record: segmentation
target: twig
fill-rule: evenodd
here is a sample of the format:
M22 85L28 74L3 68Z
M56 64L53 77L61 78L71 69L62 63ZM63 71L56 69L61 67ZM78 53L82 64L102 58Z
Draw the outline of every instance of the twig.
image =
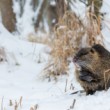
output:
M13 104L12 100L9 100L9 106L12 106Z
M44 68L44 71L50 67L51 66L55 64L53 63Z
M70 90L74 90L74 87L72 83L71 82Z
M104 74L104 78L105 86L105 90L107 90L108 86L108 84L109 76L105 76L110 73L110 69L109 69L105 71Z
M3 105L4 95L2 98L1 106L1 110L3 110Z
M74 109L74 104L75 106L76 99L74 99L72 105L71 104L70 109Z
M19 103L20 107L22 107L22 101L23 97L21 95Z
M76 91L70 94L71 95L79 93L84 93L86 91L82 90L78 90L80 91Z
M67 84L68 80L66 79L65 91L66 93L67 89Z
M17 110L18 108L18 104L16 100L15 99L15 103L14 110Z
M37 110L39 106L38 105L37 103L34 107L35 110Z

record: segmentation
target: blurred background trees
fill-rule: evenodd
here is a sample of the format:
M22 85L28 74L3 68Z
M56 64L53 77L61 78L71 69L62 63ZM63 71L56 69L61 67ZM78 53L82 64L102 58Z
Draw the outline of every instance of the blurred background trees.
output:
M0 0L0 6L2 22L9 32L13 32L18 34L20 37L25 38L32 42L38 42L42 43L46 42L51 48L51 52L50 53L52 57L49 62L51 66L48 66L51 68L48 68L46 72L50 74L58 75L63 73L63 74L67 73L68 66L70 61L68 59L72 58L75 51L81 47L94 45L92 44L97 43L102 43L101 24L102 17L102 13L100 13L100 10L102 6L103 2L103 0ZM47 35L47 36L46 40L38 41L39 31L40 33L44 33L43 38Z
M2 21L5 27L11 32L15 31L16 26L15 28L16 21L15 14L14 15L13 10L12 6L13 6L12 0L0 0L1 16L2 14Z
M71 9L71 5L74 6L74 2L75 4L76 0L41 0L27 0L29 1L23 0L0 0L0 4L2 19L2 21L4 25L10 32L14 32L16 30L20 33L22 32L20 31L26 30L23 28L31 27L32 30L30 31L36 31L36 33L39 29L45 32L51 32L54 26L58 21L64 14L66 10ZM88 7L93 7L89 9L91 10L92 8L92 11L94 10L95 15L98 16L100 9L102 5L102 0L78 0L80 1L86 5ZM27 22L30 25L26 25ZM27 30L28 32L28 29Z

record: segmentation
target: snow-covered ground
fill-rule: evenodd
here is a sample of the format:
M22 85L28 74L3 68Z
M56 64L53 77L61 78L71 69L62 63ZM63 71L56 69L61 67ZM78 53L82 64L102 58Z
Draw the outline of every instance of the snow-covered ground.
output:
M68 79L68 84L67 92L66 92L65 91L66 79L67 81L66 77L59 80L59 82L54 82L56 81L48 82L45 78L45 81L42 77L42 71L46 64L49 56L46 52L47 46L42 44L30 43L31 42L21 40L17 37L9 33L0 22L0 48L4 48L5 53L6 51L6 61L0 62L0 71L1 69L0 76L0 102L1 110L15 110L16 102L18 105L18 109L16 110L30 110L30 108L36 106L34 105L38 105L38 109L41 110L48 110L57 109L61 110L66 109L71 105L73 99L71 95L68 95L71 93L67 93L68 92L73 79L69 78ZM21 105L21 107L19 103L22 96ZM0 51L0 59L2 55ZM10 106L11 101L12 102L12 106ZM4 49L0 50L1 51ZM66 100L63 99L68 99Z
M36 43L29 43L31 42L21 40L13 35L12 35L4 28L2 24L0 24L0 47L4 47L4 49L6 53L6 57L7 61L1 62L0 65L0 104L1 110L72 110L72 109L77 110L110 110L109 101L110 103L110 90L107 91L97 92L93 95L86 96L85 94L77 93L79 94L70 95L71 92L74 92L81 89L80 85L79 85L74 77L74 66L71 62L70 67L70 72L69 70L70 75L67 77L63 76L59 78L58 82L53 81L49 82L45 79L45 81L42 77L42 71L46 64L48 59L48 56L46 52L45 54L45 49L49 48L48 47L44 45ZM74 87L74 91L70 89L71 83ZM67 80L67 88L65 93L65 88L66 82ZM72 108L74 100L76 100L73 108ZM17 103L18 104L18 108L16 109L16 108ZM39 107L35 109L34 108L35 106ZM105 32L106 34L106 31L102 32L104 33ZM12 101L12 105L10 105L11 103Z
M42 76L43 76L42 71L45 67L47 63L49 55L46 52L46 48L48 51L48 47L46 45L35 43L31 43L27 41L20 39L15 35L10 34L3 26L0 22L0 48L3 47L5 52L6 52L6 61L2 62L0 62L0 106L1 110L110 110L110 89L107 91L96 92L94 95L90 95L86 96L84 93L80 93L71 95L71 92L74 92L82 89L79 84L76 80L74 76L74 67L73 63L70 64L69 75L69 76L64 77L66 76L59 77L59 78L57 82L53 81L49 82L48 81L47 79L43 79ZM110 50L110 42L109 38L110 34L109 28L105 28L110 26L110 16L106 14L105 18L105 22L104 22L106 25L102 31L106 48ZM102 9L102 13L104 11L110 13L110 0L105 0L105 4ZM70 89L71 85L73 85L74 89ZM74 103L73 105L74 101L75 99L75 105ZM65 85L66 87L66 91L65 90ZM67 82L67 86L66 86L66 82Z

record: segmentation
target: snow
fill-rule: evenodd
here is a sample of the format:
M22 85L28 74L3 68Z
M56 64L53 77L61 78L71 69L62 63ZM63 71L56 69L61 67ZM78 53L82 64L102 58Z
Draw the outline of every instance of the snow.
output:
M30 110L30 108L34 108L35 105L38 105L38 110L70 110L70 106L72 106L73 100L76 99L75 105L74 106L74 110L91 110L95 109L100 110L109 110L110 108L107 104L108 103L109 105L110 99L110 90L107 91L97 92L93 95L86 96L85 94L77 93L79 94L70 95L70 93L82 89L76 80L73 73L74 73L74 67L73 63L70 64L69 68L69 73L72 73L67 77L63 76L58 79L58 82L53 81L49 82L45 79L45 81L42 77L42 71L46 64L48 59L48 54L46 54L44 50L49 47L42 44L39 44L31 43L27 41L21 40L16 37L8 32L3 26L4 25L0 24L0 31L1 29L0 38L0 43L2 47L4 47L8 58L10 58L12 53L15 56L10 59L6 62L1 62L0 65L0 71L1 69L0 78L1 78L0 83L0 101L4 103L0 104L7 110L14 110L15 105L15 101L19 102L21 95L22 97L21 108L19 104L18 109L19 110ZM37 62L37 54L38 56L40 52L40 55L41 53L44 60L40 63ZM70 90L70 85L73 84L74 88L74 90ZM10 99L14 105L10 106L9 104ZM65 91L66 79L67 81L67 88L65 93ZM15 63L11 63L14 61L12 60L15 60ZM16 62L17 61L18 65L16 65ZM15 57L17 59L12 59ZM36 45L36 50L35 48Z
M51 7L52 6L56 6L56 2L53 0L51 1L50 2Z
M107 91L96 92L94 95L90 95L86 96L85 93L80 93L72 95L71 94L71 93L82 89L78 82L76 80L74 74L74 67L73 63L70 63L69 67L68 76L63 76L59 77L57 82L54 81L48 82L48 80L43 78L43 76L42 72L45 67L47 64L49 57L48 53L49 47L45 45L37 43L32 43L18 37L18 35L14 34L10 34L4 27L0 22L0 47L2 47L5 49L7 61L1 62L0 63L0 71L1 69L0 76L0 106L1 110L16 110L15 107L17 101L18 104L22 96L21 107L19 103L17 110L35 110L37 110L33 108L38 105L38 110L73 110L71 109L78 110L110 110L110 105L109 107L110 99L110 89ZM110 50L110 43L109 45L110 40L109 35L110 31L105 24L105 28L101 31L104 37L104 42L107 49ZM29 21L29 24L25 22L23 28L26 29L25 32L30 31L28 32L33 31L33 27L29 26L32 23L30 18L25 18L28 14L29 13L25 13L24 18L21 20L26 21L24 20ZM105 17L105 21L109 19L110 11ZM74 87L74 90L70 89L71 83ZM75 105L74 103L74 108L72 108L74 99L76 100ZM110 0L104 0L109 4L110 4ZM83 13L80 8L77 12ZM10 99L12 102L12 106L9 105ZM102 10L106 10L106 8L105 4ZM19 7L17 7L15 11L19 11ZM66 80L67 84L66 91L65 90ZM29 5L29 0L27 3L28 7ZM33 12L30 16L31 17L33 16ZM27 29L24 27L30 27ZM110 26L109 24L106 25ZM31 6L30 9L31 11Z
M86 9L85 5L78 0L74 2L75 1L72 1L70 3L70 7L74 13L75 12L77 15L78 16L80 16L80 18L84 18L85 16Z
M34 13L33 8L31 4L31 0L29 0L26 2L25 3L24 7L23 8L23 12L22 12L21 12L20 7L20 3L19 2L21 1L17 0L13 0L13 5L14 3L13 8L13 10L16 16L17 24L16 22L17 30L20 34L21 36L21 38L25 38L26 40L26 36L30 33L33 33L34 31L34 20L33 22L34 17ZM23 13L22 15L20 16L21 13Z

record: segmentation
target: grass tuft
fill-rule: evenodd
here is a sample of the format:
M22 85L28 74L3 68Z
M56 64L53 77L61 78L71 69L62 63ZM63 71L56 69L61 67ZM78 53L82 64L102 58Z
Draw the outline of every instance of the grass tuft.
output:
M48 65L44 71L45 71L46 75L48 75L50 78L51 75L55 77L59 75L66 74L68 74L68 66L77 50L81 48L82 47L87 46L91 46L94 44L103 44L103 37L101 33L101 22L100 17L98 18L95 15L88 12L87 13L85 16L85 18L81 19L74 13L70 11L66 11L66 12L62 18L63 19L59 19L59 21L57 25L55 27L54 32L54 36L52 40L51 39L51 44L49 44L51 47L52 48L51 55L52 56L50 60ZM96 17L96 19L94 18Z

